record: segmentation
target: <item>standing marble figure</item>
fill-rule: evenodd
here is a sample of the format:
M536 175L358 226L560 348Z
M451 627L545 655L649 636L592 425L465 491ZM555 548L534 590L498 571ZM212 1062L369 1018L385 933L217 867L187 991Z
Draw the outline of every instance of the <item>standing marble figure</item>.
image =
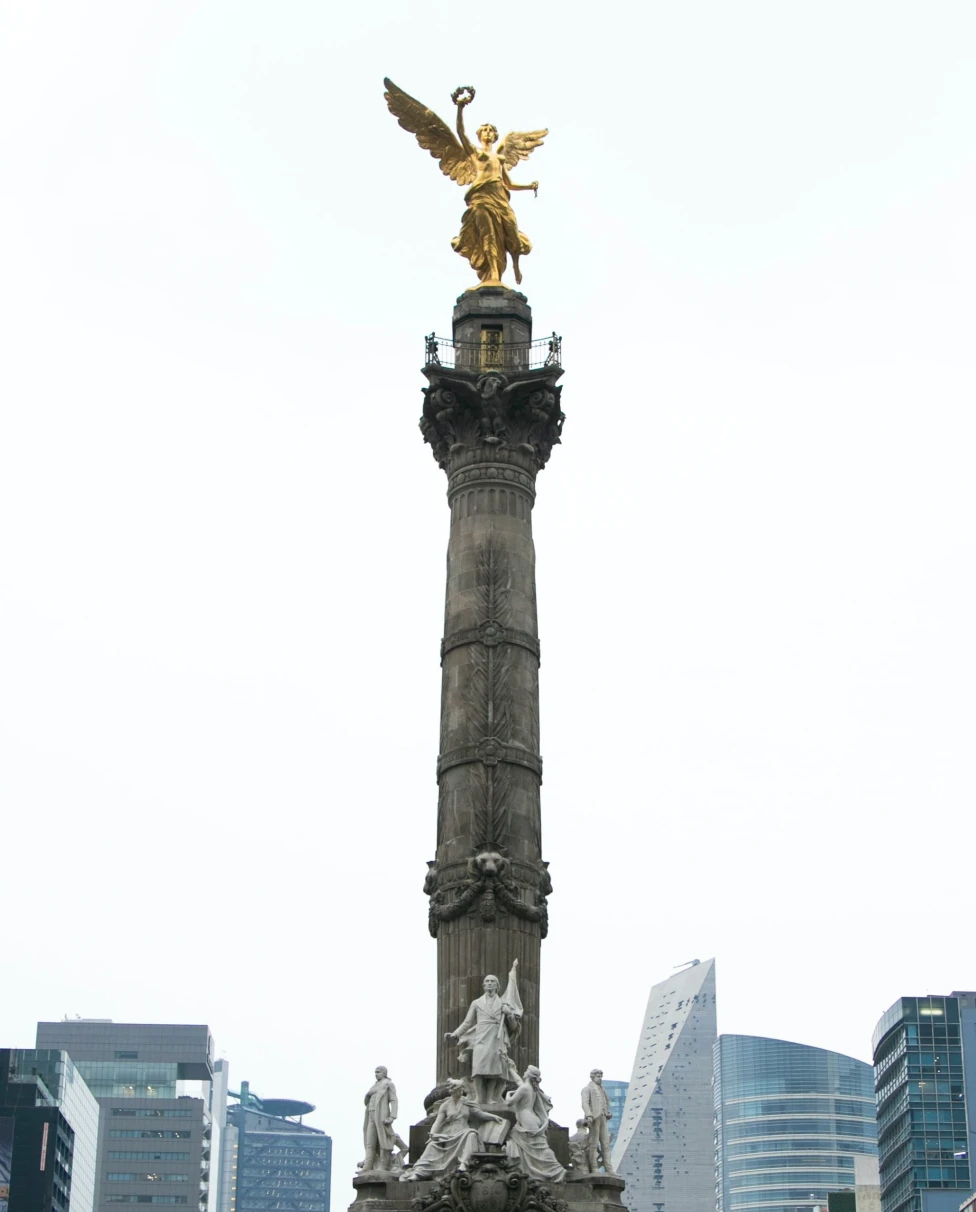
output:
M510 1046L520 1030L522 1009L518 993L516 959L511 970L505 996L499 995L499 978L490 974L484 978L482 996L471 1003L465 1018L455 1031L447 1033L445 1037L458 1042L462 1055L469 1054L477 1102L486 1105L501 1102L507 1082L520 1080L511 1058Z
M608 1126L608 1122L612 1115L609 1097L602 1085L603 1070L595 1069L590 1072L590 1081L582 1091L582 1107L589 1132L588 1149L588 1165L592 1173L598 1173L597 1148L602 1153L603 1167L607 1174L613 1174Z
M376 1080L365 1096L364 1138L365 1156L361 1168L364 1173L377 1168L377 1154L379 1154L379 1169L389 1172L392 1168L393 1150L397 1143L397 1136L392 1126L398 1112L398 1104L395 1086L388 1076L388 1069L384 1066L378 1066L375 1071Z
M564 1180L566 1172L555 1156L548 1143L549 1111L552 1105L550 1100L540 1088L541 1075L538 1067L529 1065L518 1087L506 1095L506 1103L516 1114L516 1125L511 1131L505 1146L508 1156L518 1161L522 1170L531 1178L560 1182Z

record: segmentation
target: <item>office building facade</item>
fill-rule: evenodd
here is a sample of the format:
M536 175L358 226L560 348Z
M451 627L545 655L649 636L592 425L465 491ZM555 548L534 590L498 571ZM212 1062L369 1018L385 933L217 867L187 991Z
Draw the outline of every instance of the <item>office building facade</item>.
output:
M627 1182L625 1201L630 1212L704 1212L714 1206L714 1152L712 1126L712 1048L716 1038L715 960L692 965L655 986L650 993L625 1104L612 1154L613 1166Z
M877 1147L872 1067L852 1057L811 1046L762 1037L723 1035L715 1043L713 1074L715 1133L715 1205L718 1212L810 1212L815 1206L827 1207L830 1192L855 1185L855 1160L858 1155L877 1156Z
M239 1094L231 1095L240 1101L228 1107L220 1179L219 1212L266 1212L269 1208L285 1212L330 1212L332 1141L324 1132L300 1122L299 1117L315 1110L311 1104L285 1099L261 1100L251 1093L247 1082L243 1082Z
M624 1081L603 1078L603 1086L606 1092L610 1103L611 1117L608 1127L611 1150L619 1133L625 1107L629 1083Z
M12 1212L20 1208L44 1212L93 1212L97 1151L98 1105L66 1053L58 1050L0 1049L0 1209L6 1200Z
M877 1157L864 1154L854 1154L854 1189L847 1188L829 1193L827 1212L881 1212L879 1166Z
M219 1151L212 1116L214 1067L212 1038L206 1025L119 1024L100 1020L72 1020L37 1024L37 1048L64 1048L100 1105L95 1212L112 1212L118 1204L149 1204L211 1212L217 1201L211 1198L211 1167Z
M971 1160L976 1143L973 1120L976 1113L976 992L955 992L947 996L901 997L879 1020L872 1040L878 1125L882 1212L955 1212L973 1190L974 1178Z

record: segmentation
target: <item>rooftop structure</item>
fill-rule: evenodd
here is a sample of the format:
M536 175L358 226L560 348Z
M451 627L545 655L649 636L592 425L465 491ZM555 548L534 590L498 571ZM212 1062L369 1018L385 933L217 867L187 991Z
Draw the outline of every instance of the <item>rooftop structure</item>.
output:
M229 1092L238 1101L228 1107L220 1185L219 1212L265 1212L268 1208L284 1212L329 1212L330 1200L332 1141L323 1131L304 1124L296 1117L315 1111L313 1104L293 1099L260 1099L251 1093L248 1082L242 1082L240 1093Z

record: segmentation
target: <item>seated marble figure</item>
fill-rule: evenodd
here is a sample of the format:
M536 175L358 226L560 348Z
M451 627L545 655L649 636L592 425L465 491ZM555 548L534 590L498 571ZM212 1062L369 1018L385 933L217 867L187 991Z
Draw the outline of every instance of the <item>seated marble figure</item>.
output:
M401 1176L400 1181L413 1181L438 1177L454 1169L465 1170L472 1155L483 1147L475 1123L506 1123L503 1118L486 1111L467 1098L463 1081L452 1079L448 1081L449 1093L440 1106L431 1128L427 1145L417 1162Z

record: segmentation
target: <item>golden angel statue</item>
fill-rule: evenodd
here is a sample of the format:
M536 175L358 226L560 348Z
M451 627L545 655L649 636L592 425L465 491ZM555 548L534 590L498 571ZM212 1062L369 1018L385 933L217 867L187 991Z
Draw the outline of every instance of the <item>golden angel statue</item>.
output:
M465 194L466 209L462 218L460 234L450 242L455 251L467 258L480 279L479 286L499 286L510 254L517 284L522 282L518 259L531 251L531 243L520 230L510 203L510 191L531 189L537 193L538 181L528 185L513 184L507 173L542 143L549 130L510 133L498 144L498 129L487 123L477 129L478 147L471 145L464 128L463 110L475 97L475 90L469 86L458 88L451 96L457 110L457 137L438 116L385 78L387 105L402 127L415 135L419 144L439 161L442 172L460 185L470 187Z

